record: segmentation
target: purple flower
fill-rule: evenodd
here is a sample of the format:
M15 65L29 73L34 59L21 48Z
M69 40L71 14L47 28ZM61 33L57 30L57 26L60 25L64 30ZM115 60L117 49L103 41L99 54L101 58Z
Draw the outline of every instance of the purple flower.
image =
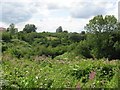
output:
M103 83L106 81L102 80L102 84Z
M89 75L89 79L94 79L94 77L96 72L94 71L90 73L92 74Z

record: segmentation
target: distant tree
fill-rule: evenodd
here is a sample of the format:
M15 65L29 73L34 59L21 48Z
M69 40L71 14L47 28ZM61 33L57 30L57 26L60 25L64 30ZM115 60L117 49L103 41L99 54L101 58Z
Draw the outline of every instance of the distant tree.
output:
M60 26L56 29L56 33L59 33L63 31L61 26Z
M90 23L86 25L85 28L87 31L92 33L99 32L110 32L114 30L116 30L117 23L117 19L112 15L113 16L109 15L106 15L105 18L101 15L97 15L99 16L96 16L88 22Z
M15 28L15 24L12 23L12 25L11 23L7 29L7 32L11 32L9 33L14 34L18 32L18 30L19 29Z
M85 31L81 31L81 34L85 34Z
M23 31L28 33L35 32L36 32L37 27L33 24L27 24L27 26L26 24L23 30Z
M69 32L66 30L62 32L67 33Z
M42 33L46 33L44 30Z

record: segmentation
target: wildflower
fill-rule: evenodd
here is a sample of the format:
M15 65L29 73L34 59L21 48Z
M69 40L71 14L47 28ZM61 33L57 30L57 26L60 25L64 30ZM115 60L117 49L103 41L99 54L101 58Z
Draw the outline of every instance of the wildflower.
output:
M53 60L48 60L51 61Z
M28 71L25 72L28 73Z
M78 59L80 57L78 56L74 58Z
M91 57L90 60L93 60Z
M47 57L43 54L42 57L45 58Z
M95 73L97 72L94 71L90 74L89 79L94 79Z
M74 59L71 60L74 61Z
M52 58L48 58L51 60L52 60Z
M24 62L20 62L20 65L24 64L22 63Z
M34 60L34 61L38 61L39 57L37 55Z
M78 83L76 87L76 88L80 88L80 83Z
M45 61L47 61L47 59L42 60Z
M105 63L108 64L106 63L110 63L109 62L108 58Z
M102 80L102 84L103 83L106 81Z
M94 60L99 60L96 58L94 58Z
M38 79L38 76L36 76L36 79Z
M59 62L64 63L64 61L63 60L59 60Z

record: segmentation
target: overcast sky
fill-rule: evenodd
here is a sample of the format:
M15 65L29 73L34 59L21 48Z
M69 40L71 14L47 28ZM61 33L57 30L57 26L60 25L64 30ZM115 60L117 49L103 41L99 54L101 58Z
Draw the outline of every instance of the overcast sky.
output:
M10 23L14 23L19 30L20 31L24 28L25 24L34 24L38 27L37 31L40 32L44 31L55 32L57 27L62 26L64 30L68 30L70 32L79 32L84 30L84 27L89 21L91 19L95 16L101 14L104 16L107 15L115 15L116 18L118 18L118 1L120 0L18 0L0 0L0 27L8 27Z

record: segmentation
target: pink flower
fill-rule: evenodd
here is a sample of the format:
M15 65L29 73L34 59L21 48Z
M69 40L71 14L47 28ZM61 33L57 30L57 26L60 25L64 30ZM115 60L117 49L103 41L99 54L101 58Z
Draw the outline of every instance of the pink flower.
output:
M91 57L90 60L93 60Z
M34 60L35 61L37 62L39 58L37 55Z
M42 57L45 58L47 57L43 54Z
M20 65L24 64L22 63L24 62L20 62Z
M74 58L78 59L80 57L78 56Z
M71 60L74 61L74 59Z
M89 79L94 79L94 77L96 72L94 71L90 73L92 74L89 75Z
M102 84L103 83L106 81L102 80Z
M64 61L63 60L59 60L59 62L64 63Z
M48 60L51 61L53 60Z
M52 58L48 58L51 60L52 60Z
M80 88L80 83L78 83L76 87L76 88Z
M106 63L110 63L109 62L108 58L105 63L108 64Z

